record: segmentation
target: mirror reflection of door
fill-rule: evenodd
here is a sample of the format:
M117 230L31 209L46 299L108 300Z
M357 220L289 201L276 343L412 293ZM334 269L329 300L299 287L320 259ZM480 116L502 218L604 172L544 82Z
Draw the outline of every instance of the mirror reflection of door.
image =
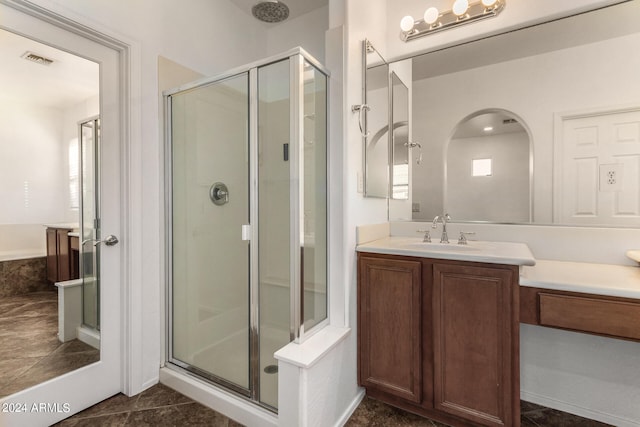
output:
M518 119L512 114L503 110L477 112L458 124L446 150L446 175L444 192L445 196L444 205L446 210L456 221L523 222L531 222L531 152L529 135Z
M95 198L96 144L98 119L78 123L85 118L99 115L99 64L4 30L0 30L0 126L0 191L3 201L0 211L0 358L0 399L99 360L97 278L95 274L83 281L80 274L87 276L95 270L95 252L92 244L82 245L89 229L93 229L96 210ZM81 263L88 257L92 259L90 263Z

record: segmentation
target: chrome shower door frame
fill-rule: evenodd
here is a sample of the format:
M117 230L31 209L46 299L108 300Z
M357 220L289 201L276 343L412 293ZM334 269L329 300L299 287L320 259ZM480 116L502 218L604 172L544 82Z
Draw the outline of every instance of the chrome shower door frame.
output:
M290 92L291 141L298 141L290 152L290 195L291 199L290 256L291 281L290 286L290 341L299 343L330 322L327 318L309 331L304 331L301 309L304 292L302 288L301 267L300 225L303 215L303 166L301 160L303 145L303 116L301 107L303 100L302 66L305 61L312 65L328 78L330 74L321 64L302 49L296 48L281 54L231 70L223 74L198 80L163 92L165 117L165 225L166 295L166 343L165 353L168 366L188 374L193 374L215 384L220 385L264 408L277 413L276 408L260 401L260 312L259 237L258 214L259 210L258 187L258 137L258 116L259 100L257 94L259 68L289 59L290 67ZM172 114L172 96L180 93L223 81L247 73L249 82L248 99L249 121L248 125L249 179L249 217L250 221L249 278L249 388L241 387L234 383L176 359L172 355L174 337L173 322L173 232L172 221L173 199ZM327 217L327 247L329 246L328 235L329 221ZM329 187L329 176L327 172L327 192ZM329 198L327 197L327 214L329 211ZM327 101L329 95L327 86ZM327 288L327 303L329 297Z

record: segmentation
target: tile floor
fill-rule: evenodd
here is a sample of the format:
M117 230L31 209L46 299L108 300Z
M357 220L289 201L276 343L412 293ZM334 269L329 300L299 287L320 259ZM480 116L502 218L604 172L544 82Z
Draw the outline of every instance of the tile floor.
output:
M58 376L99 360L99 351L76 339L62 344L57 338L58 324L57 291L29 293L15 296L3 296L0 300L0 398L12 394L44 381Z
M158 384L136 396L129 397L119 394L57 424L58 427L95 426L202 426L225 427L240 427L240 424L194 401L163 385ZM404 411L366 397L348 421L345 427L442 427L446 425ZM522 401L522 427L603 427L608 425Z
M36 292L14 297L4 297L0 299L0 398L98 360L100 352L77 340L62 344L57 340L57 292ZM159 384L133 397L119 394L57 424L59 426L195 426L240 427L238 423L200 404L165 386ZM444 424L420 417L366 397L348 421L346 427L382 427L393 426L440 427ZM522 401L522 427L601 427L605 424Z
M55 425L57 427L80 427L89 426L93 427L104 426L116 427L133 426L204 426L227 427L241 427L242 425L202 405L163 385L158 384L133 397L129 397L119 394L95 405Z
M345 426L346 427L384 427L391 426L414 427L441 427L447 425L439 422L430 420L390 406L375 400L365 397ZM559 411L522 401L521 406L521 427L604 427L609 425Z

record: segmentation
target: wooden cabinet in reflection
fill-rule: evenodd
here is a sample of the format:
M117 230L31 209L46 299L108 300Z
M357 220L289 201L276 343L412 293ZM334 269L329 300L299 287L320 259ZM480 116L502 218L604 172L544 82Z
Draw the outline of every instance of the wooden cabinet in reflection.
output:
M47 264L47 278L52 283L65 281L79 278L79 238L76 236L68 236L72 229L68 228L47 227L46 232Z

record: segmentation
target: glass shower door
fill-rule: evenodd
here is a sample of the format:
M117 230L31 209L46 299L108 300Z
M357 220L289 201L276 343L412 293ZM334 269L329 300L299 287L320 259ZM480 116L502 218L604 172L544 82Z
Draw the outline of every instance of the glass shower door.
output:
M80 275L82 279L82 322L84 326L97 331L100 327L99 321L100 317L99 308L99 257L100 245L95 243L100 240L99 201L99 150L100 119L96 117L80 123L80 189L81 193L80 202L81 215L80 220Z
M250 395L250 346L249 279L250 251L249 228L244 226L249 223L249 81L248 72L171 96L172 178L172 193L170 217L172 246L171 333L170 358L171 362L246 395Z

